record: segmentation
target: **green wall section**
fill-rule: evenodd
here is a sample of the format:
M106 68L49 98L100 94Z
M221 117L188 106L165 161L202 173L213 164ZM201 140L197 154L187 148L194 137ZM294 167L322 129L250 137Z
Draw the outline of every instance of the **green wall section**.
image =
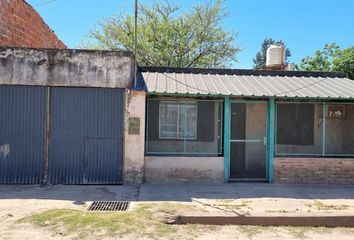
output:
M224 182L228 182L229 180L230 166L230 139L231 123L231 119L230 121L231 115L231 108L230 97L225 97L224 106Z

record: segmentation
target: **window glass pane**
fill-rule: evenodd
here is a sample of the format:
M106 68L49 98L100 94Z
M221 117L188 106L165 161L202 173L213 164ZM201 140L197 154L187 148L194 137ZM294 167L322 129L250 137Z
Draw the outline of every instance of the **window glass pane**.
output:
M276 132L276 154L288 154L309 155L313 154L320 155L322 154L323 132L323 103L277 103L277 114L276 119L277 123Z
M354 104L334 104L326 103L326 143L325 150L326 154L335 155L347 155L354 154Z
M197 123L196 129L193 129L187 125L187 132L190 132L190 136L195 133L195 139L186 139L186 152L192 153L209 154L221 154L222 132L222 102L210 101L198 101L196 109L198 111L194 113L192 109L191 112L190 122L196 121Z
M178 108L178 104L176 103L161 102L160 105L160 138L177 138L177 132Z
M177 124L176 101L169 102L163 101L156 99L147 99L147 110L146 133L146 152L150 154L176 154L183 153L184 149L184 140L176 139L177 135ZM163 133L166 137L161 139L160 134L160 120L161 116L160 111L163 107L163 113L162 122L164 125ZM167 117L166 111L171 108L175 110L173 110L175 117ZM168 119L170 119L172 123L174 118L174 127L169 127ZM166 103L171 103L174 107L168 106L170 105Z
M188 100L188 101L148 99L147 103L146 140L146 154L151 155L189 155L189 156L210 154L215 155L221 154L222 148L222 123L223 105L221 101Z
M186 103L182 104L182 102L179 106L179 133L178 137L181 138L191 139L195 139L197 134L196 130L197 124L197 108L195 103Z

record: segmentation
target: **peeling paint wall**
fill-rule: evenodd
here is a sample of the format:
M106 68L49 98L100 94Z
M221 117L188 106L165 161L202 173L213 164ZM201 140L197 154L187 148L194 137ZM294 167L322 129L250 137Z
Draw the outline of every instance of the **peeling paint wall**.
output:
M188 182L200 182L221 183L223 182L224 166L224 157L176 157L150 156L145 158L145 181L151 183L161 183Z
M5 159L9 154L10 152L10 145L6 143L1 145L0 146L0 159L3 158Z
M12 48L0 47L0 69L1 75L0 84L19 85L56 86L87 87L126 88L132 86L133 73L132 69L133 63L133 56L130 52L107 51L80 50L66 49L41 49L19 48Z
M145 92L141 91L131 91L127 90L126 92L124 122L125 122L124 137L124 174L123 179L124 183L131 184L138 184L142 183L144 175L144 160L145 132L145 119L146 99ZM133 134L129 133L129 118L140 118L139 134Z

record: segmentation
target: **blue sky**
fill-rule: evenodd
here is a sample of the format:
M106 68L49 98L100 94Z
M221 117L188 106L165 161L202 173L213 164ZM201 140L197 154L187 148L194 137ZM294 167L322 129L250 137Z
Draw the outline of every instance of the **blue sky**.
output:
M233 64L235 68L251 68L253 64L252 60L259 49L264 38L272 38L278 40L284 40L292 53L291 62L299 62L305 55L311 55L318 49L322 48L326 43L335 42L344 48L354 45L354 0L348 0L233 0L226 0L225 3L230 12L230 17L223 22L224 28L239 33L235 43L240 45L243 50L238 56L238 63ZM42 4L50 0L27 0L38 11L46 22L55 32L60 39L70 48L75 48L99 20L118 12L122 6L127 13L133 14L133 8L134 0L57 0ZM206 2L199 0L174 0L183 9L190 9L194 4ZM139 3L151 3L153 0L140 0Z

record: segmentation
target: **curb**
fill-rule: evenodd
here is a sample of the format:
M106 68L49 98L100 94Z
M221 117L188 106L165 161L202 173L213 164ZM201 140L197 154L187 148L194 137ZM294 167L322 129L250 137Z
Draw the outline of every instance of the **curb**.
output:
M175 224L195 224L218 225L248 225L271 226L299 226L320 227L318 226L327 227L354 227L354 216L247 216L249 217L241 216L179 216Z

